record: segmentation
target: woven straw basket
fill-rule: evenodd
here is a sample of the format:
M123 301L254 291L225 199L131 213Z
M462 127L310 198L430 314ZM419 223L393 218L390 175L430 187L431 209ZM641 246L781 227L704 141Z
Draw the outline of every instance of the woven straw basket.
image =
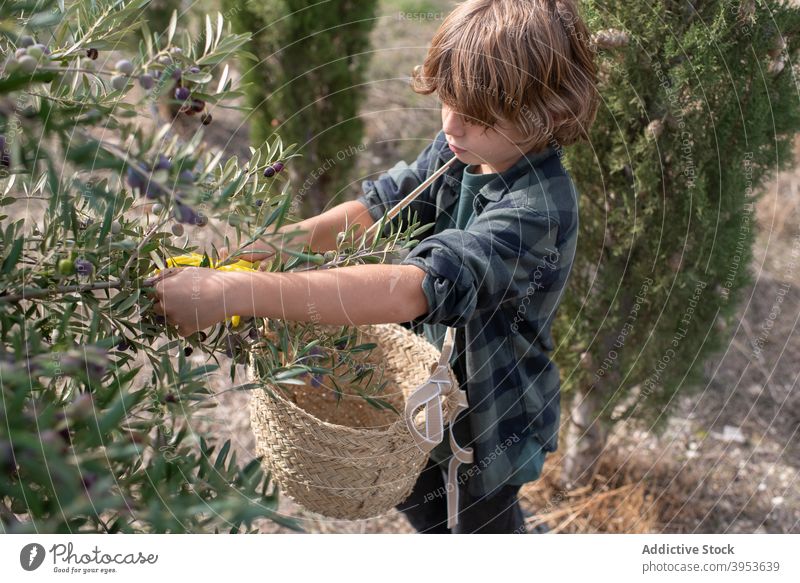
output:
M384 514L407 498L426 463L430 452L443 438L445 424L450 423L450 447L456 454L450 462L447 497L450 528L457 523L457 489L455 485L455 469L459 462L472 462L472 449L459 449L452 435L452 422L460 411L467 408L466 392L457 387L457 381L449 365L449 358L453 347L454 329L448 328L442 353L422 337L397 324L378 324L355 327L359 341L377 343L365 362L380 364L387 384L380 396L394 405L400 415L391 410L375 408L358 395L345 393L338 406L326 376L319 385L265 385L270 391L257 389L251 392L251 424L256 440L256 454L263 457L262 464L289 497L305 508L331 518L362 519ZM247 372L251 381L260 382L251 357Z

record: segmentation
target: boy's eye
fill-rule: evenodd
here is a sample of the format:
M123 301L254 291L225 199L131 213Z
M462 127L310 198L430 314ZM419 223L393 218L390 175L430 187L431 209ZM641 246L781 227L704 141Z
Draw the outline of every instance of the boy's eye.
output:
M483 127L484 128L488 128L492 126L480 120L472 119L462 115L462 120L466 125Z

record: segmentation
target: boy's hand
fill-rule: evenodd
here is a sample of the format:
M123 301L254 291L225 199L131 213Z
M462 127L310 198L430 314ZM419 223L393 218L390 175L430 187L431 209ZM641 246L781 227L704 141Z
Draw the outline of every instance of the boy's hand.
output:
M236 293L239 274L198 267L177 267L164 269L156 276L147 282L156 284L148 292L154 299L153 311L165 317L168 322L176 326L181 336L188 336L233 316L238 313L236 307L239 299Z
M277 253L273 250L267 250L262 253L249 253L239 256L239 258L244 260L253 262L271 258ZM221 247L218 251L220 261L224 261L229 255L229 251L227 247Z
M286 244L296 248L301 248L308 243L308 233L303 234L287 236L288 231L302 231L304 228L298 224L289 224L284 226L277 230L276 235L279 235L278 239L272 243L276 248L269 248L266 242L260 241L262 248L256 252L241 254L239 258L250 262L269 260L277 257L279 263L284 263L289 257L285 256L281 251ZM227 247L221 247L219 250L219 256L220 260L226 259L230 253ZM258 245L259 242L254 242L249 246L242 249L247 249L253 245Z
M275 251L270 251L263 254L245 254L238 257L241 259L252 262L261 262L257 267L258 271L267 271L269 265L268 261L275 256ZM220 262L225 260L229 254L227 247L222 247L218 250ZM283 257L281 254L281 261L283 261Z

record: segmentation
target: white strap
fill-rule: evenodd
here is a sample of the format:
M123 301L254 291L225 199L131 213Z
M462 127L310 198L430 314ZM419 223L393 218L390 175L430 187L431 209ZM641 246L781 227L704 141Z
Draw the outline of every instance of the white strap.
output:
M427 452L434 448L443 439L443 417L441 396L448 394L452 391L452 385L447 369L438 364L434 372L425 383L416 388L406 401L405 409L407 425L416 443L422 450ZM425 406L425 435L420 432L413 421L415 412L420 406Z
M451 327L447 327L446 330L442 349L440 355L439 364L446 366L448 365L453 351L455 339L455 329Z
M405 416L406 424L417 446L427 454L442 441L444 430L444 422L442 410L442 403L455 389L448 370L450 356L453 349L455 330L448 326L439 360L429 379L414 390L407 400L405 408ZM447 489L448 528L453 528L458 522L458 501L457 470L460 463L471 463L473 459L473 448L460 448L456 442L453 430L455 421L459 413L468 408L467 393L462 389L457 389L457 405L449 413L446 421L449 425L449 442L453 455L448 464ZM414 420L414 413L421 406L425 406L425 435L419 431Z
M450 422L450 446L453 454L449 462L448 469L447 483L448 528L454 528L458 522L458 505L459 493L457 485L458 467L461 463L473 463L473 448L460 448L456 442L453 431L453 427L455 420L460 412L468 408L468 404L465 391L461 390L459 392L457 406L452 414Z

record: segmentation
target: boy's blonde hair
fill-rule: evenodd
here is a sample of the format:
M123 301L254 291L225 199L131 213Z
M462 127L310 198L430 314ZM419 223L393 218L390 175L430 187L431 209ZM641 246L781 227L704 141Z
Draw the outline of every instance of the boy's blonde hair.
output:
M423 65L415 67L411 79L412 89L419 94L437 93L441 102L462 115L467 123L478 123L490 127L499 121L513 124L528 138L525 143L538 150L548 145L566 146L586 137L597 112L596 69L588 31L572 0L468 0L458 5L445 19L433 38Z

